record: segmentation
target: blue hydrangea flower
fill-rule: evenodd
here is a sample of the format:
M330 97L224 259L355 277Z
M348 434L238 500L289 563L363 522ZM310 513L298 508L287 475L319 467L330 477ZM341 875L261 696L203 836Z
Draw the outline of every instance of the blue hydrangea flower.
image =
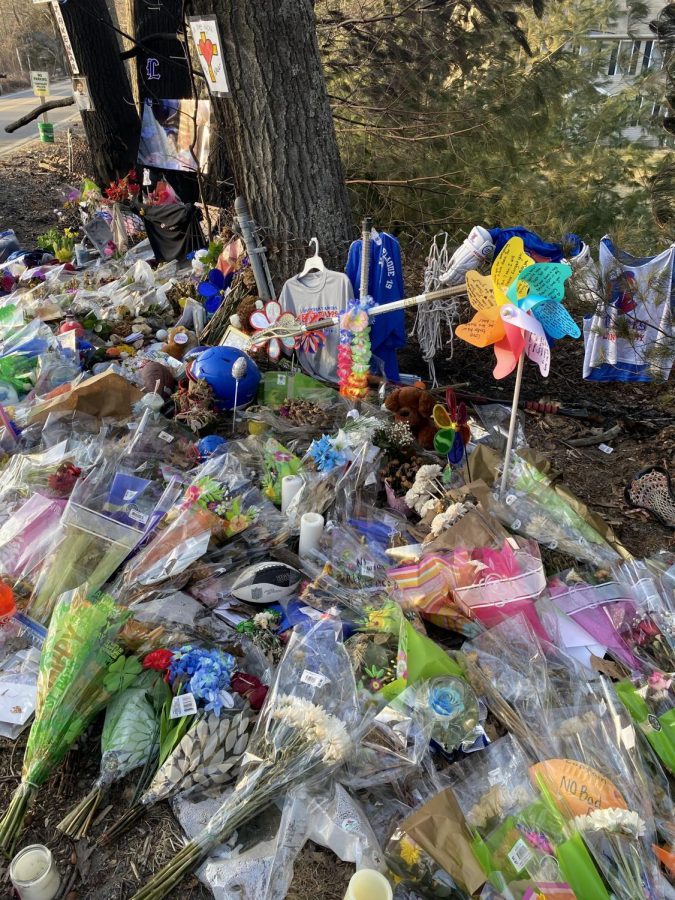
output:
M345 458L343 454L336 450L329 435L323 435L320 439L313 441L309 448L308 453L315 463L320 472L330 472L337 466L344 464Z
M237 668L236 659L230 654L214 649L194 648L189 644L175 652L169 673L171 682L177 679L182 679L185 692L192 693L199 705L206 710L220 714L223 704L222 692L229 690L232 676Z

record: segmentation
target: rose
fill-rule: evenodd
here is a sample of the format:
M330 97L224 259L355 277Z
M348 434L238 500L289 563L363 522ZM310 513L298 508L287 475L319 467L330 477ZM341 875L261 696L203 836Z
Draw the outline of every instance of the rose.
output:
M158 649L147 654L143 661L143 669L152 669L158 671L167 671L172 663L173 657L172 651L165 649Z
M238 672L232 677L231 684L232 690L246 698L249 702L252 709L258 710L262 707L268 691L268 687L255 676L244 673Z

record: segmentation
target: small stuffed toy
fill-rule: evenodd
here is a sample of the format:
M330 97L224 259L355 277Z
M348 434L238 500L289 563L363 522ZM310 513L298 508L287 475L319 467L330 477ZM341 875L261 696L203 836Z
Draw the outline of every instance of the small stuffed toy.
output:
M428 391L415 387L403 387L395 389L386 399L384 407L394 414L397 421L407 423L417 443L425 449L432 449L436 430L432 417L435 401L433 397Z
M176 326L168 330L168 336L166 341L162 346L161 350L176 360L182 360L186 353L191 349L197 346L197 340L195 335L183 326Z

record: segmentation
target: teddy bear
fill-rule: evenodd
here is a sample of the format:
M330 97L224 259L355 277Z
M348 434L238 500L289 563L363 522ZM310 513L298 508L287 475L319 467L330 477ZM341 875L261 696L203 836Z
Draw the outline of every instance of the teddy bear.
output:
M183 326L176 326L169 329L167 339L161 346L162 351L177 360L181 361L187 352L197 346L197 340L195 334Z
M394 390L385 400L385 408L393 413L397 421L408 424L418 444L426 449L432 449L436 430L432 417L435 400L429 392L423 389L415 387L402 387Z

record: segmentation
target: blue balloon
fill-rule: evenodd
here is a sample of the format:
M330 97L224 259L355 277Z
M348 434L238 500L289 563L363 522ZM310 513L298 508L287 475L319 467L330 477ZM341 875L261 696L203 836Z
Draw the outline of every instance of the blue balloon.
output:
M254 400L261 380L260 372L255 362L244 352L232 347L211 347L200 354L191 365L191 378L204 380L213 390L217 408L221 410L230 410L234 408L237 382L232 374L233 366L238 359L245 360L245 370L238 382L236 406L241 407L247 405Z
M223 449L227 443L226 439L219 435L209 435L201 439L197 443L197 448L201 458L204 459L218 452Z

